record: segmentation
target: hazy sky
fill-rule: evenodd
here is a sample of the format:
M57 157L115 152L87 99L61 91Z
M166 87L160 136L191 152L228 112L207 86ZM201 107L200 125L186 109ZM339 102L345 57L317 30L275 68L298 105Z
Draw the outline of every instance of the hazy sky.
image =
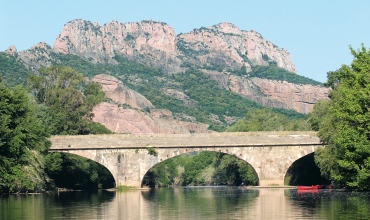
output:
M115 20L123 23L150 19L165 22L174 28L177 34L188 32L195 28L214 25L223 22L231 22L243 30L256 30L266 39L272 42L276 45L289 51L298 70L299 74L322 82L326 81L326 72L337 69L343 64L350 64L352 57L347 46L351 45L357 50L363 42L370 49L370 0L357 0L353 1L343 0L313 0L309 1L297 0L169 0L123 0L119 1L109 0L100 1L90 0L1 0L0 9L0 51L4 51L11 45L15 45L19 51L27 49L37 43L42 41L52 45L56 37L67 22L76 19L85 19L93 22L97 21L100 25Z

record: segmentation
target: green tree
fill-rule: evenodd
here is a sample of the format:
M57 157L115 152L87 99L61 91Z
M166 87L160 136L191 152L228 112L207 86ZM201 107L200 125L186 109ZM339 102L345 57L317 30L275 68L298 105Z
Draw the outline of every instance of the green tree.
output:
M99 83L90 83L86 86L84 77L78 72L70 67L62 66L54 66L49 68L39 68L39 75L30 75L28 81L29 88L34 96L37 103L37 115L42 121L50 135L77 135L111 133L107 128L100 124L92 121L93 115L91 112L93 107L104 100L104 93ZM110 178L110 173L104 167L98 166L94 162L84 158L69 154L64 154L54 153L46 155L46 172L53 180L51 187L69 188L82 189L80 188L93 189L107 186L113 182Z
M47 108L40 107L40 115L49 127L50 134L80 134L103 133L110 133L108 129L101 125L92 121L92 116L91 111L94 106L104 100L104 93L101 89L100 85L96 83L90 83L84 90L85 81L83 76L75 70L70 67L62 66L56 66L48 68L39 68L39 75L32 74L29 76L28 83L31 90L36 99L37 103Z
M336 71L328 73L328 81L326 85L333 89L330 93L330 101L324 109L328 109L321 123L314 123L314 126L319 126L319 136L326 147L316 152L315 159L323 174L333 179L337 184L359 190L370 190L370 184L370 97L370 52L362 45L361 50L356 51L350 47L354 59L350 66L344 65ZM320 109L315 107L313 114L317 114Z
M40 155L46 152L50 143L46 140L47 135L40 121L36 116L32 103L31 103L25 90L20 85L12 90L5 86L0 78L0 191L6 192L11 191L20 191L39 190L44 188L44 184L45 176L43 171L44 165L43 157Z

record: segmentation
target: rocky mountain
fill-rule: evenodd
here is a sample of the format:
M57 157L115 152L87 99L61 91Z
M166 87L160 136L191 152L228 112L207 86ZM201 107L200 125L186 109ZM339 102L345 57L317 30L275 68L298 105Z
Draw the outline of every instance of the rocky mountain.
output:
M291 72L298 73L291 59L289 52L276 46L272 43L266 40L257 31L242 31L237 27L230 23L221 23L217 25L195 29L189 33L176 35L174 29L165 23L161 22L149 21L122 23L115 21L107 23L102 26L98 24L83 20L73 20L65 25L63 29L54 42L53 48L61 53L77 55L88 59L94 62L105 63L103 62L115 63L114 56L119 53L132 60L137 60L144 63L164 68L167 72L172 73L180 72L186 67L192 66L215 65L233 69L239 69L244 65L249 72L254 65L268 65L272 63Z
M101 84L109 102L100 104L94 108L95 120L103 124L114 132L153 133L160 132L173 133L206 132L209 124L213 129L219 130L240 119L249 108L256 108L255 103L268 107L290 109L304 114L309 113L318 100L327 98L329 90L319 85L320 83L299 76L288 51L280 48L265 39L256 31L244 31L230 23L222 23L212 26L199 28L187 33L176 34L174 28L162 22L148 21L122 23L115 21L102 25L82 20L72 20L65 25L52 46L41 42L26 51L17 51L16 46L10 46L5 52L7 59L11 57L35 73L41 66L68 65L78 70L91 80ZM213 87L213 84L200 76L197 70L216 82L220 91ZM233 95L235 93L254 103L244 101ZM209 100L216 100L217 95L219 103L210 104ZM207 83L207 91L202 91L203 83ZM13 81L22 75L12 77ZM224 94L221 90L229 92Z

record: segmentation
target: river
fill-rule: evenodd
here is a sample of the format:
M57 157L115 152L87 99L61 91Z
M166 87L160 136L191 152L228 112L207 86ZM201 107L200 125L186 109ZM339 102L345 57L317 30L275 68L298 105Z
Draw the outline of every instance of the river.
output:
M106 191L90 192L69 192L45 194L9 195L0 197L0 219L23 219L32 220L55 219L132 219L136 220L145 219L255 219L261 220L282 219L313 219L317 220L360 219L370 219L370 194L349 192L337 190L321 190L313 192L298 193L296 189L241 189L229 187L185 187L183 188L163 188L144 191L110 192Z

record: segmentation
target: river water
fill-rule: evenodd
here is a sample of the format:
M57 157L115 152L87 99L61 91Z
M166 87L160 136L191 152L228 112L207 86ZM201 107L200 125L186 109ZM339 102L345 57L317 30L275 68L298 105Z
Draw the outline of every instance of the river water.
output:
M30 220L57 219L132 219L136 220L145 219L261 219L265 220L276 219L328 219L332 220L345 219L370 219L370 194L347 192L336 190L321 190L313 192L298 193L296 189L242 189L227 187L187 187L183 188L164 188L145 191L111 192L106 191L90 192L69 192L46 194L24 195L12 195L0 197L0 219L26 219Z

